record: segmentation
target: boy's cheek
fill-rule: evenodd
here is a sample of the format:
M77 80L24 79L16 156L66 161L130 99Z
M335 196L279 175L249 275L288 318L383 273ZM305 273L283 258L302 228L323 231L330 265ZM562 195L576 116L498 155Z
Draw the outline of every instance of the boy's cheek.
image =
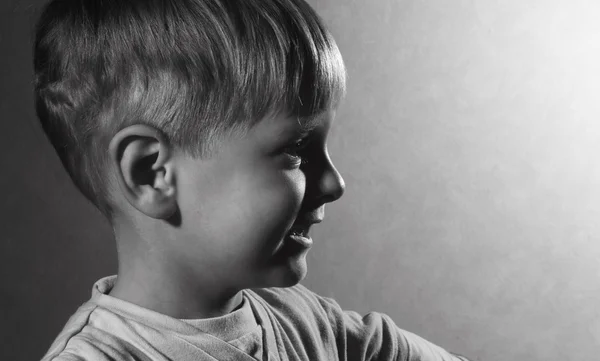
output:
M271 211L281 213L281 216L295 218L304 197L306 186L305 178L302 172L298 170L294 172L281 172L272 178L265 181L267 183L261 188L260 194L257 198L257 202L260 202Z

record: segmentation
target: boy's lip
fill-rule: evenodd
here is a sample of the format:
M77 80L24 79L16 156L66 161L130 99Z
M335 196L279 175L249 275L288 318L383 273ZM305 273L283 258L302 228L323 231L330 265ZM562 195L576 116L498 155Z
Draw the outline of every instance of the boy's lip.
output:
M321 218L304 218L302 219L296 220L296 221L292 227L297 227L310 228L313 224L317 224L322 222L324 220Z
M319 207L315 208L310 207L299 210L301 211L297 215L296 220L293 224L300 225L305 225L309 226L313 224L321 223L323 221L325 214L325 210L323 205Z
M323 218L301 218L296 220L290 229L290 232L295 229L297 229L301 230L303 235L308 236L308 234L312 225L315 224L319 223L323 221Z
M296 221L293 223L300 225L306 225L311 226L309 225L320 223L323 221L324 217L324 212L322 208L315 210L306 213L301 217L297 217Z
M311 218L307 218L296 222L295 223L299 224L303 224L310 225L320 223L323 221L323 218L317 218L309 219Z

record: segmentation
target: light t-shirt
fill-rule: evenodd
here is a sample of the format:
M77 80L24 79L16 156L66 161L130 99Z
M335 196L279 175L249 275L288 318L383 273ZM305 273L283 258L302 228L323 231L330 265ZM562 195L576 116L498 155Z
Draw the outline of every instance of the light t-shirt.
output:
M338 304L331 299L319 296L300 285L287 288L269 288L243 291L244 302L238 310L222 317L204 320L181 320L143 308L108 295L116 280L115 276L100 279L94 286L91 299L82 305L69 320L44 357L41 361L175 361L230 360L255 361L259 359L271 361L316 361L321 360L360 361L364 360L399 361L454 361L465 360L413 334L397 327L388 316L374 312L361 316L355 312L342 310ZM221 325L230 329L216 331Z
M214 336L232 345L257 360L262 360L263 355L262 342L262 329L257 322L247 297L244 296L241 304L237 309L230 313L220 317L201 319L181 319L181 321L191 325L200 331Z

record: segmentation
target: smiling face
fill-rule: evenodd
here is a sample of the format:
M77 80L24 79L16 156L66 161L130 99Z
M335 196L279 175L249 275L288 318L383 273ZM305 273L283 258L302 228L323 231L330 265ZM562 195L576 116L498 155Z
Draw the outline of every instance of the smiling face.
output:
M212 158L203 160L182 156L177 182L177 198L182 221L181 226L182 236L177 238L174 250L177 261L196 274L210 275L213 281L234 289L257 287L282 287L294 285L306 276L306 255L313 241L306 235L310 226L324 218L324 204L338 199L344 192L344 183L328 155L326 141L333 117L332 111L321 116L307 130L294 118L280 116L263 120L244 135L226 139Z

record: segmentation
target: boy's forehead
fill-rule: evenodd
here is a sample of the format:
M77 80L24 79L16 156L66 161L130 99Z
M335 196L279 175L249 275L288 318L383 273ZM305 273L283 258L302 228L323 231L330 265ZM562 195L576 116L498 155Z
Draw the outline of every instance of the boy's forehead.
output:
M279 144L297 138L302 138L309 135L313 131L320 128L327 128L334 114L331 110L309 117L301 117L290 115L279 115L265 118L257 123L251 128L249 133L241 134L241 140L245 139L252 142L252 138L260 143L270 144L275 143Z
M329 111L307 117L288 116L286 117L278 117L274 119L274 127L277 128L279 135L283 136L290 135L305 135L328 122L332 117L333 113L332 111Z

